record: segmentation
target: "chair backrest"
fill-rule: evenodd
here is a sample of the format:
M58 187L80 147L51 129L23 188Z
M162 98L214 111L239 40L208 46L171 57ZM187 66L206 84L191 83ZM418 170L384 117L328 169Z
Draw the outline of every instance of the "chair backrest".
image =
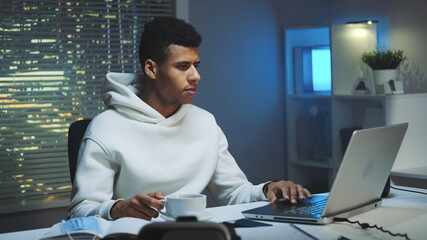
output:
M77 161L80 144L82 140L85 133L87 127L91 121L91 119L85 119L83 120L79 120L75 122L72 123L69 128L68 135L68 149L69 167L70 173L71 183L73 183L77 165Z

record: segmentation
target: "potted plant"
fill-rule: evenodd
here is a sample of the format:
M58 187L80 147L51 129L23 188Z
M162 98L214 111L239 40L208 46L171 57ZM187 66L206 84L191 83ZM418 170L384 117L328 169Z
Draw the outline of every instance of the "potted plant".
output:
M403 93L403 86L402 81L397 79L397 69L402 62L406 60L406 56L403 55L404 51L397 49L378 49L380 50L375 50L364 52L361 57L361 60L366 64L373 70L377 93L384 93L388 94L393 93Z

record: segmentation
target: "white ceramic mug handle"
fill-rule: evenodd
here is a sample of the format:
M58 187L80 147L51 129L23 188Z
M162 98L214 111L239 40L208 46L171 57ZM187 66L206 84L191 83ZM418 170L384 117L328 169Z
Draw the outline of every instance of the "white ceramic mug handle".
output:
M168 216L167 211L166 209L165 211L165 207L157 212L159 212L159 213L164 215L167 216ZM167 202L167 198L162 199L158 200L166 205L165 206L167 205L165 203Z

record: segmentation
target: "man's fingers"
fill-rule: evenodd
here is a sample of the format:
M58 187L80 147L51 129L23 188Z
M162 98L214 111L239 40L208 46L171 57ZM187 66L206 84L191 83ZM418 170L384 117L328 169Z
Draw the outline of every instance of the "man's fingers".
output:
M281 180L283 181L274 182L269 185L268 190L266 195L269 200L273 203L277 202L280 198L285 198L283 199L288 200L292 203L297 203L297 199L304 200L307 198L312 198L312 197L311 193L305 188L301 186L303 185L293 183L292 181L285 181Z
M157 210L161 210L164 206L164 204L157 199L162 199L164 198L162 194L160 198L160 194L158 195L155 194L157 193L154 193L150 195L148 193L147 195L143 194L137 195L137 197L138 201L142 203L142 205L149 206L147 207L153 208ZM154 198L155 197L157 198Z
M142 213L148 216L153 218L153 217L155 218L159 216L159 214L158 210L154 209L154 208L147 205L143 205L140 210Z
M146 213L144 212L142 208L129 208L128 216L131 217L140 218L146 220L151 221L152 217L153 216L150 216ZM151 210L155 211L152 209L151 209Z
M147 220L151 220L151 218L155 218L159 216L159 215L158 211L164 207L163 203L158 200L147 194L138 194L133 197L130 202L129 205L128 215L135 217L141 218Z
M161 191L157 191L157 192L146 194L149 196L158 200L163 199L164 199L164 193Z
M304 191L304 189L301 185L297 184L296 187L297 185L298 197L299 199L304 200L306 199L306 195Z
M308 198L312 198L312 194L311 193L308 189L304 188L303 189L304 193Z
M267 198L273 203L277 202L279 199L279 198L274 191L268 191L267 194Z
M297 202L298 195L298 191L296 186L292 186L291 188L290 186L290 199L291 203L292 203L296 204Z

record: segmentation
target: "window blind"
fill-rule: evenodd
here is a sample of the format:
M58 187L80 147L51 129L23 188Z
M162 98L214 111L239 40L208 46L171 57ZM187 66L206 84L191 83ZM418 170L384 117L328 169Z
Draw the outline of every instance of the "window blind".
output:
M71 123L79 119L92 118L104 109L100 94L101 86L107 72L139 72L138 50L140 33L143 29L143 23L157 16L175 16L175 0L142 0L138 1L102 0L81 1L77 0L2 0L0 11L0 177L0 204L5 201L32 199L48 199L54 196L69 195L71 187L68 165L67 142L68 129Z

